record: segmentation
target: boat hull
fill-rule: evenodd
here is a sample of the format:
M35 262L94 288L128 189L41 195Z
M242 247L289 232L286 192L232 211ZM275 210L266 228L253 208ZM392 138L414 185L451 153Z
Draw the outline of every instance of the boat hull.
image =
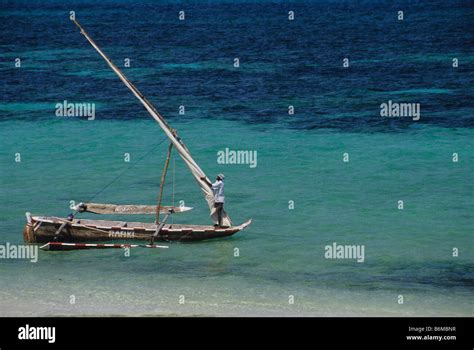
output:
M24 229L23 234L25 242L30 243L45 243L53 241L68 242L125 241L135 240L140 241L149 241L155 232L156 228L156 224L146 223L116 221L94 220L77 220L69 221L65 218L32 216L27 216L27 223ZM230 236L242 230L250 224L251 219L244 224L227 228L214 228L213 226L197 225L168 224L164 226L160 233L155 239L155 241L198 241L226 237ZM56 234L60 228L60 233Z

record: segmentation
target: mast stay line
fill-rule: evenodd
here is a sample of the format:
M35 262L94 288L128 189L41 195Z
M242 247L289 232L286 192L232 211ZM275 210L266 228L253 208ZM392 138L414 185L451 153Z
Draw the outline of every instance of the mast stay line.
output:
M176 148L181 157L188 167L204 193L207 202L209 207L210 213L214 223L218 223L216 210L214 207L214 198L212 190L209 186L210 181L202 170L192 157L188 149L178 135L176 130L170 127L166 121L151 103L141 93L120 70L105 54L90 37L75 18L70 18L93 47L108 64L111 68L144 106L152 117L157 121L160 126ZM231 220L224 211L222 214L222 222L224 226L231 226L232 224Z

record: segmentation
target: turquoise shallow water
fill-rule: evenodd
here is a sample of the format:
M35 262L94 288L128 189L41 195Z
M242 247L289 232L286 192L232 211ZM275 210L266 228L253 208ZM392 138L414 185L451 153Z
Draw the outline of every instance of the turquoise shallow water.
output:
M120 251L40 252L39 263L0 261L2 281L0 309L4 315L82 315L86 314L143 315L426 315L472 315L474 259L472 237L472 130L420 129L411 133L361 134L301 131L245 125L231 121L184 120L174 123L198 161L209 174L223 171L227 177L227 209L236 224L251 217L255 221L248 229L229 239L191 244L172 244L167 251L133 250L129 258ZM41 214L67 215L69 200L87 200L132 164L123 162L123 153L130 152L133 164L163 138L158 126L151 120L128 121L57 119L40 122L2 122L1 134L4 145L2 152L2 221L1 242L21 243L25 211ZM154 203L166 147L163 143L96 198L102 202ZM175 217L175 222L208 223L206 206L198 188L182 163L175 158L175 201L183 200L195 210ZM252 149L258 152L258 165L253 170L246 165L219 165L216 152L227 147L234 149ZM324 246L332 243L365 245L365 262L324 259ZM172 177L168 176L167 198L171 202ZM460 153L460 163L451 162L452 152ZM15 152L22 153L22 163L14 163ZM452 258L452 247L459 247L460 257ZM404 211L396 209L399 198L405 201ZM344 151L350 154L350 163L341 162ZM288 210L288 200L295 200L295 210ZM405 305L397 304L398 294L404 295ZM76 305L69 304L70 295L76 295ZM178 295L185 295L185 305L179 304ZM295 304L288 304L289 295L295 296ZM240 256L234 258L234 248L239 248ZM201 137L204 129L209 137Z
M465 1L410 1L344 2L322 1L291 4L296 20L288 21L288 3L246 3L169 4L126 1L115 2L77 1L72 5L56 1L1 3L0 21L0 243L21 244L26 212L63 216L69 214L69 200L140 204L154 204L167 145L159 128L69 21L69 10L74 9L86 30L120 67L125 57L131 59L131 67L123 70L139 89L152 101L184 139L196 160L211 178L220 172L226 173L226 208L236 225L252 217L252 226L231 238L193 244L170 244L169 250L133 250L129 258L121 251L40 252L38 263L0 259L0 315L14 316L75 315L222 315L403 316L472 316L474 312L474 174L474 128L472 24L473 7ZM175 217L175 222L209 224L208 211L198 187L178 157L165 190L165 203L183 201L194 210ZM64 101L96 103L96 120L55 117L55 105ZM421 104L421 119L380 117L380 104L389 101ZM324 259L325 246L333 243L365 246L365 261ZM225 149L257 151L257 167L217 164L217 151ZM177 13L186 5L186 21L177 21ZM402 22L395 17L402 6L406 16ZM350 58L350 67L342 68L342 58ZM123 162L124 152L131 154L131 163ZM185 105L186 115L178 115L178 106ZM295 106L295 115L288 115L288 105ZM404 200L404 210L397 210L398 200ZM21 68L15 68L14 59L21 58ZM453 153L459 153L459 163L452 162ZM233 67L235 57L240 58L240 68ZM21 153L21 163L15 163L15 153ZM351 161L343 163L343 153L348 153ZM452 257L453 248L459 248L459 257ZM405 298L403 305L397 304L399 294ZM141 215L135 220L152 220Z

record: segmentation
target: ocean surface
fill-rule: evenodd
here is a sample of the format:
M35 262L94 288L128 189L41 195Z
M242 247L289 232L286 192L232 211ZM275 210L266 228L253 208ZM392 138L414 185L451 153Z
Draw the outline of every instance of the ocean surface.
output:
M170 243L168 250L133 249L128 258L121 249L39 253L38 262L0 258L0 316L94 315L327 316L474 316L474 4L468 1L321 1L310 3L242 3L220 2L193 3L75 2L1 2L0 12L0 244L23 244L24 213L67 216L71 200L107 203L155 204L168 141L159 127L69 20L69 11L74 10L81 25L180 134L196 160L211 179L222 171L226 176L226 209L236 225L253 218L252 226L232 237L190 244ZM209 214L202 193L178 155L172 158L165 191L164 204L183 202L194 210L173 216L174 222L210 224ZM389 101L421 104L421 119L380 117L380 105ZM55 116L56 105L65 101L95 103L95 119ZM365 260L325 259L325 246L334 244L365 246ZM257 166L217 163L217 152L224 149L257 151ZM177 20L180 10L185 11L185 21ZM398 11L404 11L404 21L397 20ZM294 11L295 20L288 20L288 11ZM151 217L139 216L133 219L151 221ZM15 58L20 58L22 67L15 67ZM343 67L343 58L349 58L349 67ZM130 162L124 162L124 153L130 153ZM128 57L132 67L122 67ZM177 112L185 105L185 115ZM294 116L287 112L294 105Z

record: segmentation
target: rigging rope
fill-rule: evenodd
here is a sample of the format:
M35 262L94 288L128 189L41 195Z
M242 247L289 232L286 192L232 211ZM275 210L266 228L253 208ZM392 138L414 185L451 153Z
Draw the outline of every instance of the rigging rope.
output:
M93 199L104 191L114 183L120 178L127 172L136 165L153 151L161 144L166 140L169 138L165 137L162 140L156 144L152 146L152 148L148 151L141 157L135 162L133 163L126 169L100 190L90 198L88 202L91 202Z

